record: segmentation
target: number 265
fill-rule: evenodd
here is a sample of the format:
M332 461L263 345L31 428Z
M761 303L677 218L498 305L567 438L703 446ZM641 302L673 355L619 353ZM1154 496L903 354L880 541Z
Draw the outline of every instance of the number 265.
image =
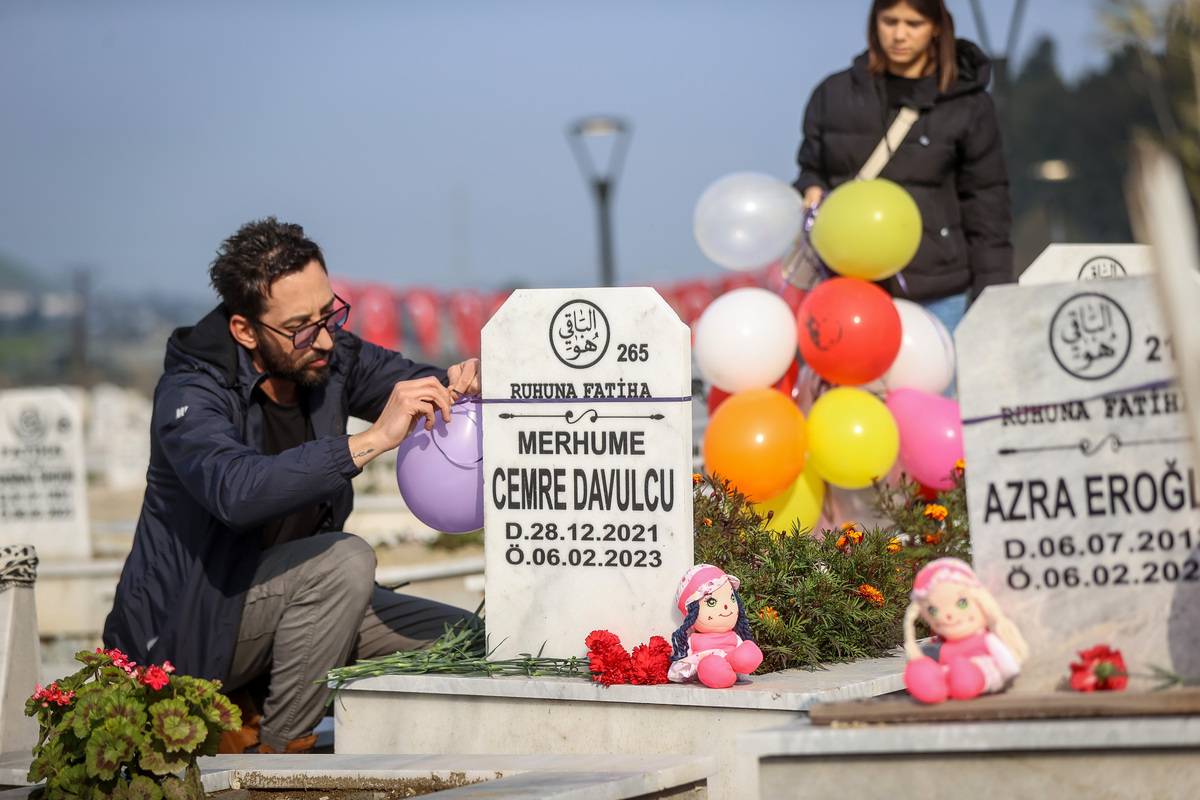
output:
M618 344L618 362L643 362L648 361L648 345L644 343L639 344Z

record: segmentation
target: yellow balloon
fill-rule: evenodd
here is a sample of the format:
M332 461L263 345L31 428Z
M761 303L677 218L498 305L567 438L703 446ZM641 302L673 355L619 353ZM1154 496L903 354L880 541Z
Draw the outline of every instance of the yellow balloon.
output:
M890 277L908 265L915 256L922 238L922 221L919 209L910 194L898 184L884 179L850 181L835 189L821 204L811 232L811 241L823 261L833 270L844 276L874 281Z
M899 452L899 434L896 422L885 404L869 392L851 387L837 387L821 396L813 405L808 417L809 455L813 467L828 483L847 489L864 488L885 477L894 465Z
M768 511L774 514L766 526L771 530L782 533L790 533L797 522L801 528L813 529L820 517L825 495L825 483L809 463L791 486L775 496L754 505L756 512L765 517Z

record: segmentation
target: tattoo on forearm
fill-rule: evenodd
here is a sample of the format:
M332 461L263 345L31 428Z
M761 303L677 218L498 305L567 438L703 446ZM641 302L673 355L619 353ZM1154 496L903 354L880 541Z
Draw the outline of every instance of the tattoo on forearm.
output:
M370 454L374 452L374 448L367 448L352 454L352 458L356 459Z

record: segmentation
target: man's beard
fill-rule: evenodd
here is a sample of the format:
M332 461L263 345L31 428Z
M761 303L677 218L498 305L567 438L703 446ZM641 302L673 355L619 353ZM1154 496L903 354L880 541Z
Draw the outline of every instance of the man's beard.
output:
M303 365L324 358L327 362L325 366L317 368L305 366L297 366L291 361L286 353L267 337L260 337L259 353L267 374L273 377L290 381L302 387L309 388L323 385L328 381L329 375L328 361L331 357L331 353L324 353L310 348L304 352Z

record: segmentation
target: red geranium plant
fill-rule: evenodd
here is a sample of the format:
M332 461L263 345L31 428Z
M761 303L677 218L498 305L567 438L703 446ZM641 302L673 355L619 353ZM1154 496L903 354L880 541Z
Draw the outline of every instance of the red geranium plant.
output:
M648 643L636 646L631 654L625 650L617 636L606 630L595 630L586 638L585 643L588 648L588 659L593 681L606 685L624 684L647 685L666 683L672 649L663 637L653 636Z
M1120 651L1101 644L1078 653L1080 661L1071 663L1070 685L1073 690L1084 692L1111 690L1120 691L1126 688L1129 678L1124 660Z
M118 649L77 652L76 659L85 666L77 672L36 690L26 703L25 713L38 719L40 731L28 780L46 783L42 791L45 797L124 797L141 800L179 800L203 797L196 757L215 754L221 733L241 728L240 709L219 692L220 683L176 674L169 660L160 665L138 666Z

